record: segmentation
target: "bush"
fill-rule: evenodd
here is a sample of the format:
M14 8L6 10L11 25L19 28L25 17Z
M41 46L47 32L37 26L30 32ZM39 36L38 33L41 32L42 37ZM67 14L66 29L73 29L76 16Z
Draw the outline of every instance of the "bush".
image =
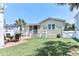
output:
M57 38L61 38L61 34L57 34Z

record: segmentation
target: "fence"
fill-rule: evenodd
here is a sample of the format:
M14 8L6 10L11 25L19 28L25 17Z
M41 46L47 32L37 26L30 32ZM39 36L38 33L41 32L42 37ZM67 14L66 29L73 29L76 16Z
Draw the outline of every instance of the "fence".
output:
M79 31L63 31L62 36L65 38L75 38L75 37L79 39Z

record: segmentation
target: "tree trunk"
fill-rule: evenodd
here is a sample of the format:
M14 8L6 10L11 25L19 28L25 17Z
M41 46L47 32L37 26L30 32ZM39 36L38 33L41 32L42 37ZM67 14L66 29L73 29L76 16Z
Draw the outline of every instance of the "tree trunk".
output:
M20 25L20 33L22 36L22 27Z

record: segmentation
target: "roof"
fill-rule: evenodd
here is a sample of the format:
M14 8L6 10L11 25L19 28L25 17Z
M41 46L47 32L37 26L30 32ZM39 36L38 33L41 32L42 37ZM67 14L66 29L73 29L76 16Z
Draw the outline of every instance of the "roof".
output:
M65 22L65 20L56 18L49 17L44 20L38 23L32 24L28 24L24 26L28 26L35 25L40 25L40 23L42 23L48 20L53 20L58 21ZM9 24L11 25L6 24L5 26L13 26L11 27L15 26L14 27L16 26L13 24Z
M33 24L28 24L31 25L40 25L37 23Z
M47 18L39 23L39 24L44 22L48 20L53 20L58 21L65 22L65 20L56 18L49 17Z

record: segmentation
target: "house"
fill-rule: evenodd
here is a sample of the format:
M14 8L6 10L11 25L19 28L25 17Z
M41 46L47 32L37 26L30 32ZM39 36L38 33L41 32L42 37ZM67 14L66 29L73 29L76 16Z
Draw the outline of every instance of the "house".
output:
M17 26L13 24L8 25L10 24L6 24L4 27L4 35L8 34L13 35L16 33L20 33L19 28L15 27Z
M55 18L49 17L48 18L42 21L37 24L30 24L26 25L24 31L25 29L24 34L25 32L27 36L28 35L29 37L29 35L33 36L46 37L56 37L57 34L61 34L62 36L62 32L64 27L65 20Z
M56 34L61 34L62 36L62 32L64 27L65 20L55 18L49 17L44 20L36 24L29 24L25 25L22 29L22 32L23 36L31 36L32 38L32 36L45 37L50 37L48 38L52 37L56 37L58 35ZM13 26L10 25L5 28L8 29L7 32L11 31L10 32L12 31L15 32L16 30L15 31L16 26L11 25ZM17 30L17 32L18 32L18 31Z

